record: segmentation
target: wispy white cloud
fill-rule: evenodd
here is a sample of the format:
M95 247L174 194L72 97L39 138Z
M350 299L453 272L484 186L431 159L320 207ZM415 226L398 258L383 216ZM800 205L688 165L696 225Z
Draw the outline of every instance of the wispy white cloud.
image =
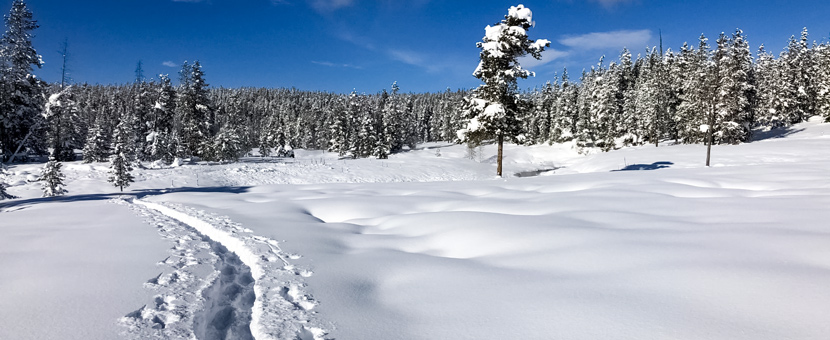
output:
M319 12L331 12L342 8L352 6L356 0L307 0L312 8L313 8Z
M566 57L570 55L570 52L566 51L562 51L554 49L548 48L541 55L541 59L536 59L529 55L524 57L519 60L520 65L525 69L533 71L534 68L540 67L549 63Z
M387 55L394 60L410 65L418 67L423 69L430 73L438 73L443 71L449 66L444 62L438 61L425 54L409 50L397 49L386 49Z
M626 3L630 3L634 1L632 0L590 0L591 2L595 2L601 4L603 7L608 8L612 8L618 5Z
M318 65L330 67L348 68L357 69L362 69L362 67L360 66L349 64L344 64L334 63L326 61L311 61L311 63Z
M580 35L566 36L558 40L560 44L567 46L574 50L580 50L585 51L589 50L620 49L626 47L630 49L637 49L646 47L652 38L652 32L649 30L618 30L620 31L602 32L597 32Z
M393 59L404 63L416 66L420 66L424 64L424 56L419 53L411 51L401 50L395 49L391 49L386 52L393 58Z
M343 29L336 33L337 37L342 40L353 44L368 50L374 51L378 48L368 39L364 37L353 34L347 29Z
M178 67L179 65L171 61L165 61L161 64L164 66L169 67Z

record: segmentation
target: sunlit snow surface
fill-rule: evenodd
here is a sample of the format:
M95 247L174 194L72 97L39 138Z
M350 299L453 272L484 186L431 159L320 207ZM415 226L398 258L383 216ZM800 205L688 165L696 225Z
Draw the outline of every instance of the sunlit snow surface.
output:
M236 338L293 339L830 339L830 176L830 125L814 120L786 130L760 133L761 140L745 145L713 147L713 168L704 168L705 146L646 146L582 155L570 146L507 147L505 172L532 177L494 177L493 147L486 147L470 160L465 147L434 144L384 160L339 160L335 154L297 150L298 160L261 162L255 156L239 163L138 170L132 191L119 195L106 181L106 164L66 163L68 197L39 200L39 184L26 181L39 173L40 165L13 165L4 180L12 185L8 192L24 198L0 203L0 339L56 339L221 338L216 329L232 329ZM239 330L251 322L252 335Z

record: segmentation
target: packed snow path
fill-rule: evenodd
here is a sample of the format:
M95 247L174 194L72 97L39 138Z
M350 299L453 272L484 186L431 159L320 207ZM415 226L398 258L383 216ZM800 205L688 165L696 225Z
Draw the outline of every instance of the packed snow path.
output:
M137 339L155 338L160 339L290 339L315 340L322 339L326 332L313 324L315 300L303 292L303 278L311 275L310 271L297 269L288 261L298 255L284 254L276 241L258 236L225 218L217 217L182 206L168 206L135 199L132 206L153 223L163 237L174 241L176 245L170 251L170 256L159 263L166 270L147 282L144 286L157 292L152 302L122 318L121 322L128 328L127 335Z

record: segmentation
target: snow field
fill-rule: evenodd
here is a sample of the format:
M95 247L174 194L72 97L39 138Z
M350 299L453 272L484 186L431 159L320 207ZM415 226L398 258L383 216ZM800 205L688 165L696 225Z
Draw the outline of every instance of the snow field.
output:
M195 164L139 171L132 193L137 204L116 201L139 212L139 217L111 203L112 190L95 164L66 163L68 198L42 199L26 178L40 173L36 165L14 165L5 178L14 185L9 192L25 198L0 203L0 321L0 339L112 339L121 330L126 338L220 338L223 333L245 339L244 326L250 323L251 336L281 339L551 339L828 339L830 331L826 318L830 311L830 230L827 225L830 196L830 125L814 120L788 129L765 132L752 144L713 147L713 168L703 168L704 145L643 146L604 153L573 149L570 145L506 147L505 172L538 175L532 178L494 178L493 146L483 147L471 161L465 147L433 144L385 160L340 160L334 154L299 150L294 163L248 159L243 163L220 165ZM89 296L105 296L92 305L98 312L79 319L74 306L88 306ZM37 311L56 309L46 320ZM96 266L101 261L112 262L110 267ZM73 275L88 270L94 275Z

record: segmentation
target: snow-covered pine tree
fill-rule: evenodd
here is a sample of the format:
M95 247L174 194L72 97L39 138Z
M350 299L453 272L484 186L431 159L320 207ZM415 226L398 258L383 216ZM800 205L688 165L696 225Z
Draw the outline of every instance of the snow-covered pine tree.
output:
M243 153L241 142L237 127L230 124L222 127L216 137L214 137L214 143L212 153L212 159L221 162L234 162L238 160Z
M528 133L528 140L534 144L540 144L552 141L551 132L556 131L558 137L562 132L558 129L553 129L551 126L554 120L555 110L555 106L558 94L558 80L556 80L556 86L549 81L542 87L541 91L537 90L533 92L533 103L534 107L531 113L531 118L528 122L525 128L526 131L533 131L532 135Z
M815 114L815 103L816 93L814 76L818 73L813 58L813 54L808 43L808 31L805 27L801 33L800 39L796 40L794 36L790 38L786 52L782 54L781 58L786 66L786 75L788 84L791 86L790 92L795 102L790 111L789 118L789 123L794 124L805 121Z
M527 30L533 26L532 11L520 4L509 8L504 20L485 28L486 33L482 42L477 43L477 47L481 49L479 65L473 75L485 83L475 90L465 115L468 121L465 128L458 131L459 138L463 141L496 138L498 145L497 164L497 175L502 177L503 159L503 145L505 138L521 142L521 125L517 119L519 105L517 95L517 82L519 78L525 79L535 73L523 69L517 59L528 54L537 59L541 59L541 52L551 44L546 38L535 41L528 38Z
M222 162L235 162L247 151L243 146L240 131L242 127L242 117L240 112L226 112L222 116L225 121L219 132L214 138L212 147L210 151L210 159Z
M555 120L551 125L552 130L551 134L553 142L563 142L572 140L576 133L578 114L577 99L579 95L577 85L570 82L567 69L564 69L563 72L561 86L561 95L557 98Z
M41 115L43 104L44 83L32 74L33 66L40 68L44 64L32 45L33 30L39 27L25 1L21 0L15 0L9 13L5 18L6 30L0 41L0 52L2 68L0 72L1 79L0 96L0 146L4 159L8 159L19 147L30 148L36 152L42 153L46 151L42 136L46 128Z
M67 191L65 190L63 181L65 177L61 170L62 164L54 158L53 154L45 165L43 169L39 180L42 184L43 197L51 197L64 195Z
M180 124L178 133L181 153L179 157L201 156L203 151L210 145L211 129L213 125L213 111L209 102L207 84L205 83L204 76L200 63L196 61L192 66L185 62L180 73L180 90L176 107L177 115L177 120Z
M716 94L715 102L716 118L716 143L736 144L748 141L751 135L751 126L753 114L754 86L751 77L752 62L748 44L742 34L742 30L737 30L728 40L723 33L718 41L718 49L715 54L715 61L718 72L719 90Z
M114 141L112 156L110 157L110 161L108 182L112 182L115 187L119 187L122 192L124 187L128 187L135 179L131 173L132 169L132 162L136 159L132 145L133 138L131 121L122 119L117 126L113 137Z
M780 63L774 59L772 55L765 50L763 45L761 45L757 54L757 61L753 66L756 77L757 95L757 102L756 119L757 123L763 126L774 128L780 127L788 125L788 118L784 115L785 111L782 106L781 97L785 95L782 92L783 81Z
M354 158L364 158L373 155L377 144L375 129L375 121L371 112L364 112L361 116L360 127L356 135L356 138L354 143L354 147L351 151Z
M661 135L660 122L660 115L661 105L659 97L659 80L660 74L658 70L660 61L659 55L653 51L648 51L641 68L639 77L635 87L636 93L634 103L635 109L638 115L637 120L639 126L633 127L636 143L643 137L652 143L657 144Z
M13 199L17 197L10 194L6 190L8 186L3 179L3 176L5 172L5 167L1 162L0 165L0 201L2 200L9 199Z
M135 140L133 143L137 159L144 160L152 160L151 155L144 153L149 147L150 141L147 137L150 133L152 124L151 119L156 101L151 92L151 84L138 80L144 78L139 73L143 72L139 61L139 65L136 70L136 82L131 85L132 99L132 106L130 107L131 115L134 119L133 131L135 132Z
M99 121L103 119L99 117L96 121L94 126L88 131L86 142L83 149L83 163L102 162L107 160L109 156L109 144L108 139L105 135L105 133Z
M589 70L583 70L580 80L580 86L577 92L576 109L576 127L574 137L577 146L581 148L595 145L595 138L597 130L593 115L592 114L591 106L596 100L596 95L599 82L601 78L598 72L599 67L594 66ZM602 63L602 57L600 63Z
M53 153L58 161L75 161L75 155L74 150L84 147L83 145L80 128L83 126L80 115L80 109L74 98L72 91L73 86L66 86L57 93L51 94L45 106L44 115L47 123L48 129L47 135L51 146L54 151Z
M161 160L168 163L172 162L175 157L176 151L175 139L173 138L174 130L173 126L176 101L176 93L167 74L159 74L159 83L155 90L154 96L155 102L149 113L147 123L148 127L145 137L145 149L143 154L150 160Z
M332 152L336 152L341 156L345 156L352 147L351 142L352 138L351 134L352 128L352 123L351 114L357 111L355 107L359 105L357 92L353 91L345 101L342 106L336 106L334 111L331 114L329 129L330 140L328 150Z
M595 123L596 132L596 145L606 152L616 148L615 140L617 136L617 124L621 116L621 106L618 105L618 99L619 85L622 74L620 69L617 64L612 62L607 70L601 70L594 89L593 99L589 108L592 119Z
M818 72L815 79L816 96L816 113L820 114L824 117L825 121L830 122L830 47L826 43L816 47L814 50L814 58Z
M696 51L685 45L681 50L678 62L679 75L684 76L682 91L680 98L681 102L678 107L677 116L678 131L681 141L688 144L694 144L704 142L707 131L701 128L710 126L709 118L713 112L713 101L715 94L717 81L713 72L713 64L710 57L711 54L707 38L702 34Z
M10 194L6 191L7 187L7 184L4 182L0 182L0 200L11 199L12 199L16 198L17 197Z
M618 135L623 138L623 144L627 146L639 144L640 140L638 113L635 108L637 77L635 64L632 60L632 55L628 49L624 48L620 56L620 63L619 65L621 73L619 79L620 82L617 97L620 115L618 123Z

